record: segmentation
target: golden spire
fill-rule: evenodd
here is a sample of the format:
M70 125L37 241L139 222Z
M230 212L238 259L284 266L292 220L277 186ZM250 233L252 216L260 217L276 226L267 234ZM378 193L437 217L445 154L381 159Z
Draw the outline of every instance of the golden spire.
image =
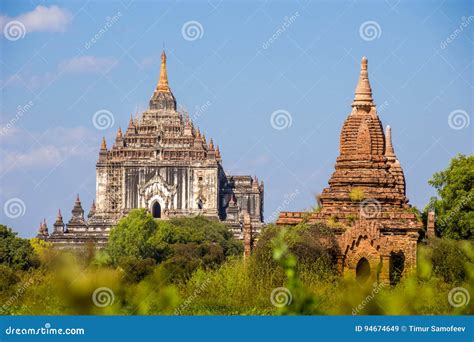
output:
M368 59L364 56L361 61L361 68L358 83L356 87L354 100L352 104L353 107L358 106L372 106L374 105L372 96L372 92L370 84L368 77Z
M165 51L163 51L161 56L161 60L160 77L158 85L157 90L161 92L170 92L170 88L169 88L167 72L166 65L166 56Z
M107 149L105 137L103 137L101 145L101 150L105 150Z
M392 142L391 131L391 127L388 125L387 124L386 131L386 139L385 156L388 157L395 158L395 154Z

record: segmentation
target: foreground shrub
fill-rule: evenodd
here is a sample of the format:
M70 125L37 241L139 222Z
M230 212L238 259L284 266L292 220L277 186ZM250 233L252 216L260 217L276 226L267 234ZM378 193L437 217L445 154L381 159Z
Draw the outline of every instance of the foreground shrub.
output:
M472 259L473 250L471 242L461 242L453 240L433 238L429 240L428 245L427 258L429 258L429 265L432 265L432 271L433 275L442 279L447 283L457 284L465 281L468 277L468 273L469 269L474 269L474 259ZM425 248L420 245L420 249Z

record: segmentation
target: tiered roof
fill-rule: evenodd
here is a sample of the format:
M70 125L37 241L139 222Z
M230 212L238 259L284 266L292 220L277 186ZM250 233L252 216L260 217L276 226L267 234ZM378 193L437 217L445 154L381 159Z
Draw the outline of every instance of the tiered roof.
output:
M335 170L329 181L329 187L323 190L321 200L323 211L344 210L352 211L353 207L358 210L358 206L350 192L356 188L358 192L362 191L365 198L377 201L383 207L403 207L407 202L404 191L400 191L399 179L390 172L392 162L388 163L387 152L393 160L396 160L392 145L386 141L381 122L377 113L368 76L368 60L364 57L361 63L360 75L356 89L351 113L345 121L340 136L340 154L336 161ZM400 167L399 171L404 175Z
M205 137L193 123L187 114L180 113L176 109L176 100L169 86L166 65L166 55L163 51L161 59L160 78L149 103L149 109L144 112L137 118L130 117L127 129L124 134L119 127L116 137L115 142L110 150L107 150L107 144L103 138L98 162L117 162L130 160L135 161L139 160L153 162L158 160L164 162L168 161L177 162L182 161L186 162L203 161L214 163L220 162L221 158L219 149L212 140L207 144Z
M356 89L351 112L345 121L340 136L339 156L336 161L335 170L329 181L329 187L325 188L319 198L321 205L320 211L310 214L310 220L320 220L335 219L343 225L351 223L356 218L379 220L383 226L406 228L419 226L419 222L411 211L405 192L405 180L403 171L393 149L391 138L391 130L388 126L386 137L372 97L372 91L368 75L368 58L362 57L360 74ZM297 224L308 216L302 212L282 212L277 223L282 224Z

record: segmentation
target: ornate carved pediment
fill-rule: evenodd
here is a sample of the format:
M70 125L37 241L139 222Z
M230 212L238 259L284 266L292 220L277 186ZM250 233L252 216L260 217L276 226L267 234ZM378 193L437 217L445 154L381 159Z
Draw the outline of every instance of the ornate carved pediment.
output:
M147 201L154 196L157 195L164 199L169 199L175 194L177 190L177 186L175 185L168 184L159 174L155 174L155 176L145 183L139 185L139 195Z

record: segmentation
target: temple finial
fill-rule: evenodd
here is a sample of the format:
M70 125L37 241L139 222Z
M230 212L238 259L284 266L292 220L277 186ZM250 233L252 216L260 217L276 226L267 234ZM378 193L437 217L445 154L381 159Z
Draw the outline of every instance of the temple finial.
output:
M163 51L161 57L160 77L157 89L162 92L170 92L170 88L169 88L167 72L166 65L166 54L164 50Z
M107 149L105 137L103 137L101 145L101 150L105 150Z
M361 61L361 66L359 79L356 87L354 100L352 104L353 107L362 106L372 106L374 105L372 96L372 92L370 84L368 77L368 59L364 56Z
M387 124L386 131L386 141L385 156L388 157L395 158L395 154L392 142L391 127L388 125Z

